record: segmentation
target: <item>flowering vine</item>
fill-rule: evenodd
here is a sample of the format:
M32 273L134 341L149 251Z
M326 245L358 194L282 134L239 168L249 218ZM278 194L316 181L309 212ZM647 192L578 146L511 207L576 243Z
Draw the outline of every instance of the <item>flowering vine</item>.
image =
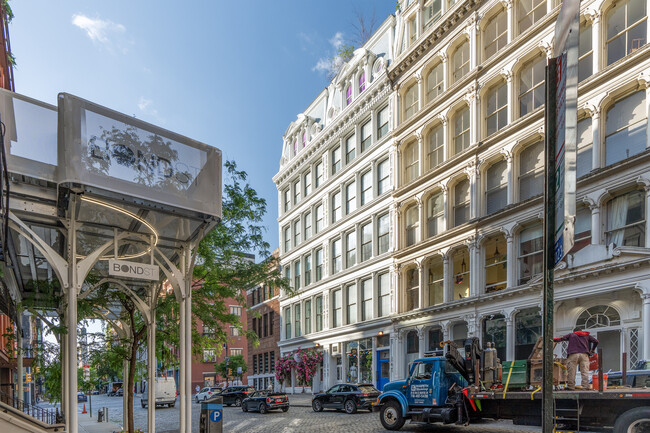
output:
M314 349L304 349L298 348L296 352L284 355L277 360L275 370L276 380L280 383L284 383L285 380L290 378L292 369L295 369L297 382L300 384L311 386L315 374L319 366L323 359L323 353Z
M291 376L291 371L295 366L296 363L293 357L293 354L286 354L278 359L275 366L275 374L277 382L282 383Z

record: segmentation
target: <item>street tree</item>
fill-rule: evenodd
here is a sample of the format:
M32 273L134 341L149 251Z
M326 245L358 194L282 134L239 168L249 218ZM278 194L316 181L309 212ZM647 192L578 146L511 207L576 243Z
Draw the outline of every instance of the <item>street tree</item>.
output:
M215 370L217 374L223 377L227 378L236 377L241 380L243 376L247 371L248 367L246 361L242 355L234 355L230 356L228 360L225 359L220 363L215 364Z

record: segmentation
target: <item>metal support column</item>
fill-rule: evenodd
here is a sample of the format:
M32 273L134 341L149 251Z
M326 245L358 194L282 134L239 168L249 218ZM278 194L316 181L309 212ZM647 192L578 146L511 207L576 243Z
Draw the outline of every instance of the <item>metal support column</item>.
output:
M24 401L24 383L23 379L24 369L23 344L22 329L22 311L19 309L17 312L16 340L17 352L17 366L16 397Z
M182 396L185 401L185 405L186 415L185 419L186 425L186 433L192 433L191 422L191 399L192 393L191 389L192 357L192 292L191 288L192 280L191 249L187 247L185 253L184 280L186 293L185 304L185 315L186 319L185 324L185 344L184 355L186 359L185 372L186 379L184 393Z
M76 394L78 388L77 367L77 297L79 282L78 283L76 241L76 215L77 197L73 195L70 197L69 210L69 218L67 256L68 266L67 308L65 316L67 332L66 336L67 368L67 377L65 380L68 386L65 389L67 395L64 397L67 403L66 430L67 433L78 433L77 395Z
M191 431L186 431L186 417L187 413L186 406L187 402L184 397L184 393L186 388L186 377L185 372L187 368L187 359L185 355L185 342L186 336L185 332L186 324L186 311L185 309L186 299L182 293L179 308L180 321L179 326L179 346L180 370L179 374L180 418L179 433L191 433Z
M61 390L62 394L61 405L61 415L65 415L67 419L67 402L66 398L67 394L68 383L66 379L67 373L67 363L68 359L67 354L67 348L65 335L60 335L60 351L61 373ZM61 318L65 321L65 316Z
M154 312L152 308L151 313L151 318L149 322L147 331L148 347L148 353L147 357L148 365L148 381L147 385L148 399L147 415L148 421L148 433L155 433L155 406L156 368L156 349L155 330L156 324ZM151 298L154 298L153 293Z
M123 391L123 418L122 423L124 429L128 429L128 409L127 392L133 392L128 390L129 372L129 361L125 359L123 362L123 383L122 387Z

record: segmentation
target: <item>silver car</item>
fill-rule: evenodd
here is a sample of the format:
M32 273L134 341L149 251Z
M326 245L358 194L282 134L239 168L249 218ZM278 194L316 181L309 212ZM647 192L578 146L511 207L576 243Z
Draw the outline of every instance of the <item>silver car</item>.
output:
M199 391L196 395L194 400L198 403L205 400L210 398L216 394L220 393L222 389L218 387L205 387Z

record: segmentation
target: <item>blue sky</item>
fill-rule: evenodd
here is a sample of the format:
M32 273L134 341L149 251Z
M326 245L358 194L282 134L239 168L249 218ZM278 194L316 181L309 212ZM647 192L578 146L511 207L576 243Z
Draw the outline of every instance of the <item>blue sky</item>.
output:
M17 92L55 105L58 92L68 92L222 149L225 159L232 159L249 174L250 183L269 204L266 219L267 239L273 248L278 247L277 210L277 191L271 179L278 171L284 130L328 83L326 72L318 67L335 53L335 44L353 39L356 10L370 19L374 9L377 28L395 9L395 0L257 1L201 1L65 0L16 0L9 2L16 16L10 25L11 46L16 59L15 82Z

